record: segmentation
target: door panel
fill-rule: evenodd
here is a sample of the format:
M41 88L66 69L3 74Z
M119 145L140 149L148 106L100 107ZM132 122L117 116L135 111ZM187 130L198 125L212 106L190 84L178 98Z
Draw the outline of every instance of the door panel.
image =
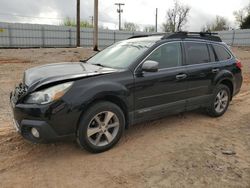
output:
M170 113L175 113L184 110L185 106L185 102L187 85L185 79L177 79L176 77L177 75L186 74L186 71L184 67L178 67L176 68L166 69L153 73L143 73L143 75L135 78L135 90L134 94L135 100L135 117L138 119L142 118L146 119L150 119L155 116L159 116Z
M188 95L187 101L188 105L188 110L192 109L192 107L206 105L210 97L212 90L212 88L211 88L214 75L211 70L212 66L209 64L199 64L201 65L193 66L187 66L187 72L188 76L187 80L188 86L187 97Z
M192 42L184 42L185 53L186 57L186 68L188 76L187 81L188 86L187 97L188 95L187 104L187 109L189 110L195 108L199 106L204 106L208 103L209 99L211 96L212 86L212 82L214 77L214 73L212 72L213 66L213 62L210 60L214 58L213 57L206 43Z
M195 97L198 96L207 95L211 93L211 91L210 89L214 75L214 73L212 73L212 65L210 64L203 64L205 65L199 64L201 65L193 66L187 66L186 68L188 76L187 80L188 86L188 94L189 98Z
M135 89L134 93L135 105L135 117L138 119L150 119L165 115L168 113L174 113L178 111L184 110L185 104L185 94L187 87L185 80L187 76L185 68L182 65L183 59L183 55L181 44L180 42L169 42L162 45L158 47L146 58L144 62L147 60L155 61L159 63L159 68L158 72L146 72L139 69L139 74L135 74Z

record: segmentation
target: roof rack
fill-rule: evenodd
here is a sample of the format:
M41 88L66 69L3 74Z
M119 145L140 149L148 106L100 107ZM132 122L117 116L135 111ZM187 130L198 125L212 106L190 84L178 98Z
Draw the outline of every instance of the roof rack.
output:
M152 33L154 34L149 34L135 35L128 38L129 39L131 39L144 37L157 36L165 35L167 33Z
M193 32L179 31L181 32L169 33L158 33L148 34L136 35L129 38L127 39L131 39L145 37L155 36L159 36L163 35L164 36L160 39L183 39L187 38L196 39L210 40L211 41L222 42L221 38L219 36L215 36L219 34L218 33L208 32Z
M167 34L161 38L164 39L170 39L179 38L184 39L186 38L201 39L213 41L222 42L221 38L218 36L214 36L219 34L218 33L206 32L188 32L180 31L182 32L178 32L170 34Z

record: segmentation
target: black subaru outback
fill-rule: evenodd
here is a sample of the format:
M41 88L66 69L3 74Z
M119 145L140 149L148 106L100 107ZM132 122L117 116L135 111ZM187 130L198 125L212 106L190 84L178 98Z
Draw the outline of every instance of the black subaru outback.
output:
M200 108L205 108L210 116L217 117L224 114L233 96L239 92L242 82L241 63L236 58L225 43L217 36L211 33L195 33L181 32L170 34L136 36L124 41L116 43L83 62L71 63L61 63L45 65L29 69L25 71L22 83L17 86L10 96L11 105L13 110L14 124L18 132L25 138L33 142L47 142L70 136L75 137L80 146L91 152L102 152L111 148L118 142L126 128L133 124L162 117L167 115Z

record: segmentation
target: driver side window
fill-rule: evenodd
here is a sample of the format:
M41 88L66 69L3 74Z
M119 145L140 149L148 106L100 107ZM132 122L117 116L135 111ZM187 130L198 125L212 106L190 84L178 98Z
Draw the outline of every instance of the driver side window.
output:
M159 69L175 67L183 65L182 64L182 55L181 46L180 42L175 42L173 43L168 43L161 46L152 53L146 60L150 60L157 61L159 64Z

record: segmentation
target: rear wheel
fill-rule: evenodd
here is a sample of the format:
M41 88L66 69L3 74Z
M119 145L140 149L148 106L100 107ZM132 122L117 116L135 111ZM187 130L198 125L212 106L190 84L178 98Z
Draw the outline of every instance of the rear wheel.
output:
M112 103L108 102L97 102L86 111L80 121L79 127L77 133L77 140L80 146L91 152L96 153L105 151L111 148L118 142L121 137L124 130L125 124L125 120L124 115L121 109L116 105Z
M229 90L228 86L220 84L215 90L212 100L208 109L207 110L209 115L213 117L218 117L223 115L226 111L229 105L231 96L230 89Z

